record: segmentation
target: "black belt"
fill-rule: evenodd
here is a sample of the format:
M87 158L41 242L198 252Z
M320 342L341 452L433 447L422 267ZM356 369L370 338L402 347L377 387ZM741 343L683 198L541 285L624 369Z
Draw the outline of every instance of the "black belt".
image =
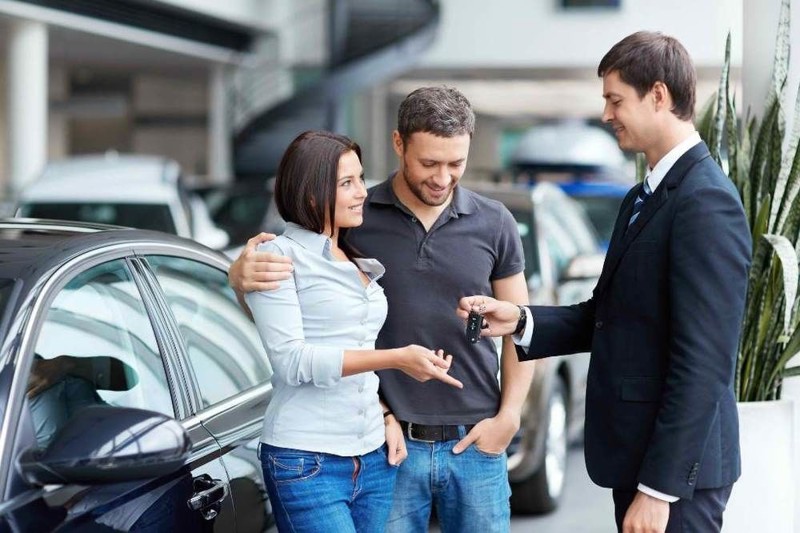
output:
M463 426L468 433L474 426L474 424L460 426L458 425L426 425L399 421L405 435L411 440L415 441L430 442L453 440L459 440L461 437L459 433L459 428Z

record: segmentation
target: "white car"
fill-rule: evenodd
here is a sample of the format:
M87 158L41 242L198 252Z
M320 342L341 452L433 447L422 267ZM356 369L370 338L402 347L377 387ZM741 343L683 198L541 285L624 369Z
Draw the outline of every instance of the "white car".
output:
M180 167L175 161L161 157L110 153L103 155L79 156L48 164L39 178L22 191L14 214L18 217L55 219L107 224L160 231L192 239L211 248L222 249L229 243L227 233L213 224L204 201L184 188Z

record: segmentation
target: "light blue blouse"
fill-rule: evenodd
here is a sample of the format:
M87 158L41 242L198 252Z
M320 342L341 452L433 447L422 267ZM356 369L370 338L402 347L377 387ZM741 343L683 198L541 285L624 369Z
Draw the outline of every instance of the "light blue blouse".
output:
M384 267L375 259L356 259L358 266L371 280L365 287L353 262L336 260L330 252L331 242L328 237L307 230L296 224L288 223L284 234L272 241L259 246L259 250L288 256L293 260L294 272L290 280L282 281L278 290L250 293L245 296L273 369L272 383L274 390L272 399L266 410L261 440L269 445L348 456L361 455L377 449L385 440L382 412L377 397L378 377L373 371L342 378L343 354L345 350L372 349L387 315L387 303L383 290L377 282L385 272Z

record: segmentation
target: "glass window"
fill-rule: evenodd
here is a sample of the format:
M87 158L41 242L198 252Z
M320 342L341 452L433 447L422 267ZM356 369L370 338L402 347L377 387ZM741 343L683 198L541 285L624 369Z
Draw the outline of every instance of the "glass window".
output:
M525 263L525 274L526 280L540 272L539 258L537 248L537 241L536 228L533 227L533 217L530 210L518 209L512 209L511 212L516 221L523 247Z
M20 216L27 217L66 220L117 225L134 228L160 231L176 235L176 229L168 204L135 204L90 202L88 203L35 203L23 205L20 210Z
M229 287L226 272L195 261L181 258L162 256L149 256L147 260L155 274L177 321L188 350L190 365L198 383L203 407L207 407L269 380L272 373L264 350L254 324L239 306L233 290Z
M44 447L74 413L84 407L98 405L124 406L151 410L174 416L174 410L162 358L153 329L137 287L124 260L116 260L92 268L78 275L59 292L48 310L36 343L35 357L28 383L28 398L39 444Z

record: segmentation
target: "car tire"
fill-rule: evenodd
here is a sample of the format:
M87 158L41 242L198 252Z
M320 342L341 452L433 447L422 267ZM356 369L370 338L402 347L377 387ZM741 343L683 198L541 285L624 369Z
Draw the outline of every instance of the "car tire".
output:
M534 474L526 480L512 484L511 508L513 512L520 514L540 514L552 511L558 506L563 491L566 471L568 440L567 427L567 391L562 379L557 378L549 395L546 423L545 449L540 466Z

